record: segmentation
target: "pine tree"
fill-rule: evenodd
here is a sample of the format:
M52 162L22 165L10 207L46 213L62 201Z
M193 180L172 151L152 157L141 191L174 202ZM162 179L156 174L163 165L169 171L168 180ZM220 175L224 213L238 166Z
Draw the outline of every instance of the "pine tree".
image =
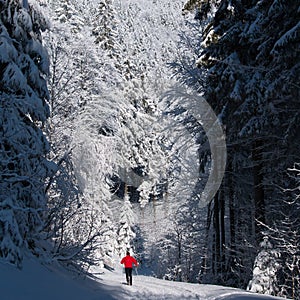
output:
M52 166L46 159L46 154L50 148L42 130L44 124L49 116L49 108L47 103L49 96L45 79L48 75L49 62L46 52L42 45L41 31L46 29L47 25L38 8L30 5L24 0L24 7L20 1L11 0L7 1L0 1L0 81L1 121L0 160L1 164L0 179L0 257L20 267L24 249L29 249L34 252L38 252L38 244L41 239L40 233L44 224L44 215L46 208L45 183Z

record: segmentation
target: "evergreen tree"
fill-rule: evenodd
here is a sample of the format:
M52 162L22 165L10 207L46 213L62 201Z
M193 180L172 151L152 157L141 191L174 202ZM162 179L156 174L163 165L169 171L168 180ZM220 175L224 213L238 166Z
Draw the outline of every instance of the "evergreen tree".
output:
M299 103L299 90L297 82L299 75L299 57L296 50L299 46L299 15L297 2L283 1L189 1L187 9L197 3L197 16L201 21L204 17L205 30L198 64L207 75L203 88L205 97L220 118L226 129L228 152L227 171L220 197L215 198L213 205L217 222L211 233L217 237L215 241L219 249L223 236L222 231L225 225L224 203L228 206L229 234L225 234L225 240L230 250L226 254L227 263L223 263L224 255L213 255L210 259L219 265L228 266L228 271L222 268L225 280L229 284L233 284L232 269L236 275L235 282L238 286L245 286L250 274L248 272L254 254L251 248L261 236L263 223L271 223L280 208L280 191L269 187L289 185L281 175L274 178L274 174L284 174L291 163L296 148L289 146L291 140L298 140L299 136L294 131L299 125L294 122L298 119ZM220 269L216 273L220 274Z
M248 285L247 290L258 293L265 294L273 295L277 295L279 290L277 275L280 266L279 262L280 252L272 247L273 246L269 240L268 236L265 236L260 244L260 251L257 256L254 263L253 273L253 277L251 281L250 281Z
M85 20L82 16L82 6L84 2L83 1L65 0L59 1L61 2L49 1L47 0L51 6L51 9L55 11L56 15L56 20L67 25L71 25L71 31L72 33L76 33L81 30L84 25Z
M133 241L136 235L134 231L134 226L135 222L134 218L134 214L132 210L132 205L129 199L128 195L124 197L124 202L121 208L120 215L119 225L117 235L117 247L118 253L120 257L124 255L127 251L132 250L134 246Z
M95 16L93 22L93 26L92 33L95 37L95 43L100 45L103 50L110 51L111 57L117 50L115 42L117 38L116 35L116 29L115 12L113 8L111 0L106 0L104 1L100 1L97 8L95 10Z
M44 124L49 116L49 108L47 103L49 96L45 79L48 75L49 64L47 54L42 45L41 30L47 29L47 24L36 6L28 5L27 1L23 1L9 0L10 1L0 1L0 95L1 102L0 157L1 166L0 171L0 253L1 258L20 266L24 249L29 249L34 252L39 252L38 244L41 239L40 233L44 224L44 214L47 208L46 204L45 185L49 172L53 166L45 159L49 146L42 130Z

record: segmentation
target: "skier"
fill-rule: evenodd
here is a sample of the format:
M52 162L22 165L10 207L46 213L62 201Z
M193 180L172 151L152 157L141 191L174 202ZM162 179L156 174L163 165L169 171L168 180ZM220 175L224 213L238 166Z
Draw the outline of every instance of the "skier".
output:
M134 264L137 268L138 264L136 260L136 259L131 256L129 251L127 251L126 254L126 256L122 258L121 263L125 265L126 280L128 285L132 285L132 264Z

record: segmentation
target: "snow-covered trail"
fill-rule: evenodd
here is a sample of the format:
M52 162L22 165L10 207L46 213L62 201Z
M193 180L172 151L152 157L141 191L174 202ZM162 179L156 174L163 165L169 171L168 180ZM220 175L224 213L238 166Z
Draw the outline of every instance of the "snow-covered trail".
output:
M260 295L251 293L237 289L213 285L195 284L180 282L175 282L163 280L147 276L133 274L133 285L129 286L125 284L125 275L119 270L112 272L106 271L101 277L101 284L109 290L119 290L119 295L117 299L122 299L126 300L131 299L142 300L166 300L193 299L210 300L233 299L241 300L252 299L282 299L269 296Z
M122 272L122 268L118 268L114 271L109 271L105 270L98 280L93 280L81 277L71 278L70 274L62 268L58 266L42 265L34 259L25 259L23 270L18 270L13 266L0 263L0 299L3 300L126 300L130 299L139 300L198 300L245 300L249 299L253 300L282 299L269 296L265 296L246 292L236 289L219 286L194 284L161 280L153 277L133 274L133 286L129 286L125 285L125 276Z

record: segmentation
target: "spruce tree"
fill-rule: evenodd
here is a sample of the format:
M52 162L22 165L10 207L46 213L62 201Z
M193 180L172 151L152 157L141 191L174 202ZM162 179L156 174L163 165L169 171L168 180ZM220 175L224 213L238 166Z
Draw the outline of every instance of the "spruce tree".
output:
M277 295L279 290L277 275L278 270L280 267L279 260L280 256L280 252L278 250L274 249L272 244L269 240L268 236L264 236L263 240L260 244L260 251L257 256L254 263L253 273L253 277L251 281L250 281L248 285L247 290L258 293L272 295Z
M254 253L249 246L261 238L264 223L271 223L280 209L280 191L273 186L288 186L283 176L274 177L274 174L284 174L297 150L291 145L291 141L299 140L299 135L295 131L299 126L298 118L299 104L299 90L297 80L299 75L299 18L298 1L238 1L200 1L201 5L217 3L216 12L203 10L201 18L207 16L207 23L198 65L206 72L206 81L203 87L205 97L220 118L226 129L228 152L227 171L225 181L229 185L223 187L226 204L229 206L230 234L227 238L230 256L226 258L236 274L236 284L243 286L250 273L242 273L249 268ZM234 261L239 261L236 267L230 264ZM232 282L232 275L227 278ZM245 251L250 254L245 256Z
M116 246L120 257L124 255L127 251L132 250L134 246L133 243L134 239L136 235L134 231L134 226L135 222L134 218L134 214L132 210L132 205L129 199L128 195L126 195L124 199L124 202L121 208L120 217L117 235L118 235L117 240L117 244Z
M21 266L24 249L29 249L34 252L38 252L38 243L41 239L40 234L44 224L44 216L46 208L45 184L51 164L45 159L49 146L43 132L43 126L49 115L49 108L47 103L49 96L45 79L48 75L49 64L47 54L42 44L41 31L46 29L47 25L39 10L24 1L11 0L7 1L0 1L0 122L0 160L1 164L0 171L0 257L11 263Z

